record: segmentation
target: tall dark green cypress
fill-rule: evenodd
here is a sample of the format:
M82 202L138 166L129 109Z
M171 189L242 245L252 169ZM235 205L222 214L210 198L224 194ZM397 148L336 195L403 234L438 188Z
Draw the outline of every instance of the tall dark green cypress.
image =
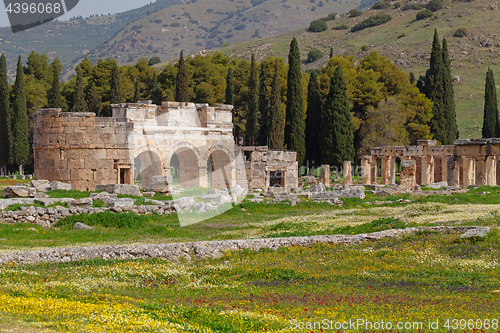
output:
M330 50L329 58L331 58L329 59L333 58L334 54L333 51L333 47L331 47Z
M308 86L308 94L307 101L308 103L306 115L306 157L310 164L319 164L321 160L320 139L322 104L322 96L316 71L313 71L310 76Z
M263 146L268 146L269 128L269 118L270 100L268 87L267 80L268 82L267 71L267 66L265 60L261 64L260 76L259 81L259 109L260 113L259 126L259 144Z
M151 88L151 97L152 103L157 105L161 105L164 99L164 97L162 89L160 85L157 80L156 72L153 73L153 78Z
M137 77L135 81L134 88L134 94L132 102L135 103L136 103L141 100L140 88L139 81L139 77Z
M231 67L229 67L228 70L226 78L226 82L225 99L225 103L228 105L234 105L234 88L233 75L233 71Z
M48 108L62 108L63 106L61 94L60 89L60 79L59 79L61 72L61 66L60 61L56 58L51 65L52 77L51 87L48 92Z
M305 121L302 84L302 78L300 56L297 40L294 37L290 45L289 62L289 66L287 82L286 120L285 125L285 143L288 149L297 152L297 160L301 166L305 158Z
M99 95L96 88L95 84L92 81L92 83L89 94L88 101L88 111L91 112L95 113L97 117L101 116L101 104Z
M110 96L110 104L118 104L122 102L122 96L120 80L120 71L119 69L116 61L113 61L112 70L111 69Z
M283 149L284 141L284 114L282 109L281 88L279 68L277 58L275 61L275 69L274 76L272 84L270 106L270 122L269 149Z
M77 66L76 71L77 75L76 79L76 83L74 95L73 100L73 106L71 110L73 112L86 112L88 111L87 104L85 100L84 90L83 73L81 68Z
M0 58L0 174L3 174L6 170L7 165L11 162L12 137L11 126L11 115L9 101L9 92L7 72L6 58L4 54Z
M23 174L23 165L27 163L29 155L29 142L28 137L29 133L28 128L28 119L26 101L25 79L21 56L19 56L17 68L16 78L13 91L15 98L13 106L12 133L13 142L12 147L12 163L19 166L19 173Z
M443 38L442 45L442 50L443 68L444 66L443 75L443 81L444 97L443 101L446 118L447 130L447 140L442 144L452 145L455 140L458 139L458 129L456 121L456 113L455 106L454 93L453 80L451 72L451 67L447 45L447 42L445 38Z
M498 130L499 126L498 121L498 103L496 93L496 88L494 79L493 72L490 68L488 68L485 85L485 98L484 111L482 133L482 138L488 138L499 137L500 132L499 134Z
M180 56L178 64L178 71L176 81L176 91L175 100L178 102L189 102L189 79L183 56L183 50L181 50Z
M321 117L321 136L322 140L321 149L322 163L338 166L343 165L343 161L352 161L355 155L354 142L354 127L350 110L349 102L347 96L347 85L341 67L338 65L331 79L330 90L324 105Z
M251 146L255 144L257 139L259 125L258 122L259 118L258 101L258 92L257 71L257 67L255 59L255 56L252 52L251 59L251 64L250 75L248 83L249 92L248 101L248 106L246 118L245 134L246 138L246 144Z
M430 68L427 70L424 81L424 92L428 98L434 102L434 105L432 111L433 116L429 125L434 138L442 144L448 144L448 129L446 111L444 102L445 98L444 77L444 66L442 54L442 49L440 45L437 30L435 31L430 60Z

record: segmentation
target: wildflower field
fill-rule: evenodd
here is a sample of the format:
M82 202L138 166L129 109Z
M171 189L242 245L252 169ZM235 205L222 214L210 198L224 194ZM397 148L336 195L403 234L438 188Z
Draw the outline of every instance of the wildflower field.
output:
M420 196L405 195L381 198L369 194L365 200L345 199L343 207L305 201L292 206L286 203L243 203L217 217L182 229L174 216L138 215L130 213L74 216L60 222L57 229L47 229L27 224L0 224L0 251L63 246L162 242L295 236L322 234L356 234L419 225L481 225L491 227L491 232L484 238L461 238L460 234L427 232L396 238L350 245L317 244L310 247L291 247L272 250L226 252L221 258L174 263L159 259L124 261L95 260L61 264L20 265L12 263L0 266L0 332L351 332L500 332L500 233L497 227L500 221L500 189L483 187L465 194ZM74 221L83 221L93 226L94 230L72 230ZM398 202L397 199L406 199L412 202Z

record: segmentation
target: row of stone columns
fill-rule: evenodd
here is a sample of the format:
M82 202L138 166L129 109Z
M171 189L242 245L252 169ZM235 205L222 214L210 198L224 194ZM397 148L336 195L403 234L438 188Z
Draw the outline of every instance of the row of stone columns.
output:
M455 186L460 186L460 171L462 171L463 187L466 188L471 185L484 185L495 186L498 184L497 175L497 164L498 160L496 156L480 156L476 157L466 156L461 156L451 161L450 178L450 185ZM462 165L462 170L459 169L461 159Z

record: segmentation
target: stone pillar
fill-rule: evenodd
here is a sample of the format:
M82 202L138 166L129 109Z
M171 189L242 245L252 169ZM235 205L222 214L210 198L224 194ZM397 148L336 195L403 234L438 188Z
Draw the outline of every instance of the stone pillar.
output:
M448 185L451 186L459 187L460 180L459 165L459 161L457 157L453 156L452 156L447 159L448 179Z
M476 165L475 174L476 178L475 183L477 185L485 185L487 184L486 173L486 156L477 156L476 161Z
M390 185L391 184L395 184L396 183L395 178L396 180L396 157L392 156L390 160L389 180Z
M441 158L441 181L448 181L448 156L444 156L442 157Z
M408 190L412 190L415 187L416 183L416 164L415 160L402 160L401 162L400 175L400 184L401 188Z
M375 156L370 157L372 158L371 164L370 162L371 167L370 170L370 174L371 184L377 184L377 156L373 155Z
M462 157L463 163L463 187L466 188L474 184L474 161L471 157L465 156Z
M343 180L343 184L347 186L348 185L352 185L352 172L351 161L344 161L343 164L343 174L344 178Z
M198 175L196 185L202 187L206 188L209 187L208 184L208 174L207 167L205 166L201 166L199 167L198 168Z
M486 163L486 185L492 186L496 186L497 184L497 179L495 163L495 156L487 156Z
M362 183L366 185L371 184L371 156L362 156Z
M429 184L429 165L428 156L422 156L421 159L421 185L425 185Z
M326 188L330 186L330 166L328 165L321 165L320 178L320 182L324 184Z
M390 169L391 157L389 156L383 156L381 159L381 183L382 185L389 184L390 173Z

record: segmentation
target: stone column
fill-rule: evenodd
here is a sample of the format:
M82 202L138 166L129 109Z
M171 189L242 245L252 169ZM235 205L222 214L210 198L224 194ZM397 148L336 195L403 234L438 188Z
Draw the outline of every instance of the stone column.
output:
M381 183L382 185L389 184L390 173L390 169L391 157L389 156L383 156L381 162Z
M459 163L458 157L453 156L447 159L448 165L447 163L448 169L448 185L451 186L459 187L460 180Z
M198 174L197 181L195 181L195 185L206 188L208 187L208 174L207 167L205 166L199 166L198 169Z
M371 156L362 156L362 183L366 185L371 184Z
M486 156L477 156L476 161L476 168L475 173L476 179L475 184L480 185L485 185L487 184L486 165Z
M432 156L428 156L428 184L434 183L434 170L435 172L434 163L434 157Z
M421 185L425 185L429 184L429 164L428 157L426 156L422 156L421 159Z
M463 156L462 158L463 162L463 187L466 188L474 184L474 161L471 157L467 156Z
M448 156L444 156L442 157L441 158L441 181L448 181Z
M321 165L320 178L320 182L324 184L326 188L330 186L330 166L328 165Z
M372 159L371 163L369 164L371 165L370 170L370 174L371 184L377 184L377 156L375 155L371 157Z
M343 164L343 174L344 178L343 180L343 184L347 186L350 185L352 185L352 176L351 161L344 161Z
M496 166L495 156L487 156L486 163L486 185L492 186L496 186L497 184L497 180L496 169L495 164Z
M415 187L416 183L416 177L415 179L416 171L416 164L415 160L402 160L401 162L400 175L400 187L406 190L411 190Z
M392 156L390 160L390 165L389 178L389 182L390 184L394 184L396 183L395 178L396 180L396 157L394 156Z

